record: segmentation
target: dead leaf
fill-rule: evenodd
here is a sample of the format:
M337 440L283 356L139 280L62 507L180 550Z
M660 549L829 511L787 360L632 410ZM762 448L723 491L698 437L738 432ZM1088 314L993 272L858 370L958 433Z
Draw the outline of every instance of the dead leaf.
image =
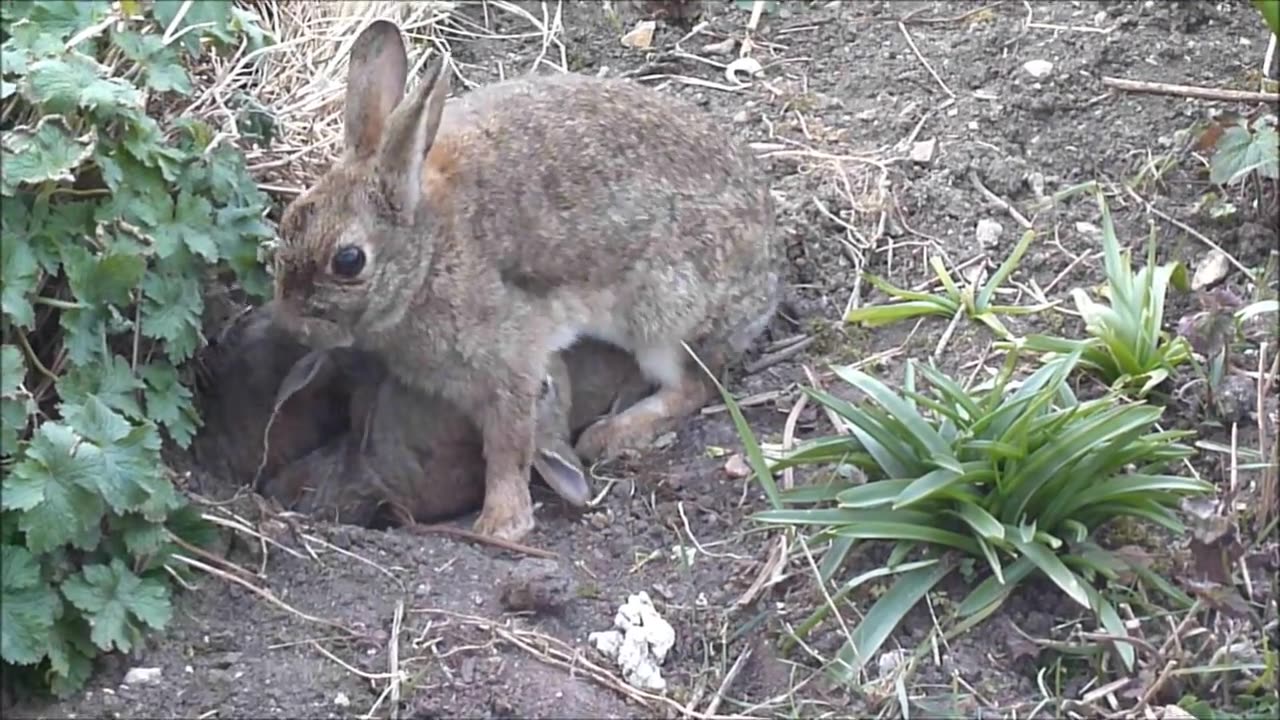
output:
M636 49L643 50L651 49L654 35L656 28L656 22L652 20L645 20L639 22L632 30L622 36L621 41L623 45Z

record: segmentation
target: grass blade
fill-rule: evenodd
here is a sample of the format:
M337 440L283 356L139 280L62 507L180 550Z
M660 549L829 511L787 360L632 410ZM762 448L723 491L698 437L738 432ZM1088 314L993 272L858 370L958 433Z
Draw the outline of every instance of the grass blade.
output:
M964 535L935 527L931 523L936 523L936 518L924 513L927 517L924 523L909 522L896 518L892 521L855 522L835 530L838 535L868 540L872 539L887 540L911 540L954 548L973 555L980 555L980 550L973 539ZM894 511L898 513L910 511Z
M1089 596L1079 578L1055 555L1038 543L1025 541L1019 532L1006 532L1007 539L1029 560L1070 597L1085 608L1091 608Z
M939 456L952 456L951 449L932 426L914 409L899 396L878 380L851 367L832 366L833 372L844 381L860 389L880 405L910 433L923 447L929 454Z
M876 655L883 644L909 611L934 587L953 570L955 564L945 561L931 566L915 569L902 574L886 593L871 607L864 618L852 632L850 640L838 653L833 669L834 678L839 682L848 683L859 674L863 666Z
M1017 267L1036 235L1034 230L1028 229L1024 233L1010 254L1002 263L980 291L976 301L976 307L981 313L988 310L991 297L997 288L1003 284Z

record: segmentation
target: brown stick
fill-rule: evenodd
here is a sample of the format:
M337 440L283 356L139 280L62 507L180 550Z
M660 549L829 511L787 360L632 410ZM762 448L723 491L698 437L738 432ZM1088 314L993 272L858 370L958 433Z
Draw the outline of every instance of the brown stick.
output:
M392 504L392 511L403 528L413 534L421 535L440 534L479 543L486 544L502 549L539 558L552 559L559 558L556 553L495 537L489 536L473 531L444 523L426 524L417 523L409 512L398 504Z
M1102 82L1106 87L1133 92L1177 96L1224 102L1266 102L1275 103L1280 102L1280 94L1263 92L1222 89L1124 79L1103 76Z

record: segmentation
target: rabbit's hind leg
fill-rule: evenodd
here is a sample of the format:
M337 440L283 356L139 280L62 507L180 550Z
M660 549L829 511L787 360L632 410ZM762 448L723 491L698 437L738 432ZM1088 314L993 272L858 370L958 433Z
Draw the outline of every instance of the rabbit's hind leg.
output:
M671 428L681 419L701 409L714 396L715 388L694 363L687 361L688 356L682 346L678 345L656 348L645 348L635 352L636 359L645 378L658 385L658 389L652 394L618 414L601 418L586 428L577 440L575 450L580 457L588 462L613 458L626 449L637 449L647 445L661 433Z

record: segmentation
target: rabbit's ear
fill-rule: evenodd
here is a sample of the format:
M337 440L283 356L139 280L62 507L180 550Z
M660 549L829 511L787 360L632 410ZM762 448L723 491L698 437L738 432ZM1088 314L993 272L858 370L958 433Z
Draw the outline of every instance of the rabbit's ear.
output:
M428 65L421 82L393 113L387 123L386 133L379 151L378 162L388 199L392 207L411 218L422 193L421 181L423 168L439 127L445 100L450 90L450 85L443 55L437 55Z
M322 350L312 350L305 355L292 366L278 387L274 405L274 409L278 413L281 407L292 397L320 378L326 381L335 371L329 352Z
M590 489L582 469L576 462L571 450L561 452L539 448L535 453L532 465L542 479L559 495L565 500L576 507L584 507L590 499Z
M354 42L350 53L344 119L344 138L347 151L357 158L369 157L376 151L382 140L387 121L404 95L408 69L406 53L399 28L395 24L385 20L376 20L363 30Z

